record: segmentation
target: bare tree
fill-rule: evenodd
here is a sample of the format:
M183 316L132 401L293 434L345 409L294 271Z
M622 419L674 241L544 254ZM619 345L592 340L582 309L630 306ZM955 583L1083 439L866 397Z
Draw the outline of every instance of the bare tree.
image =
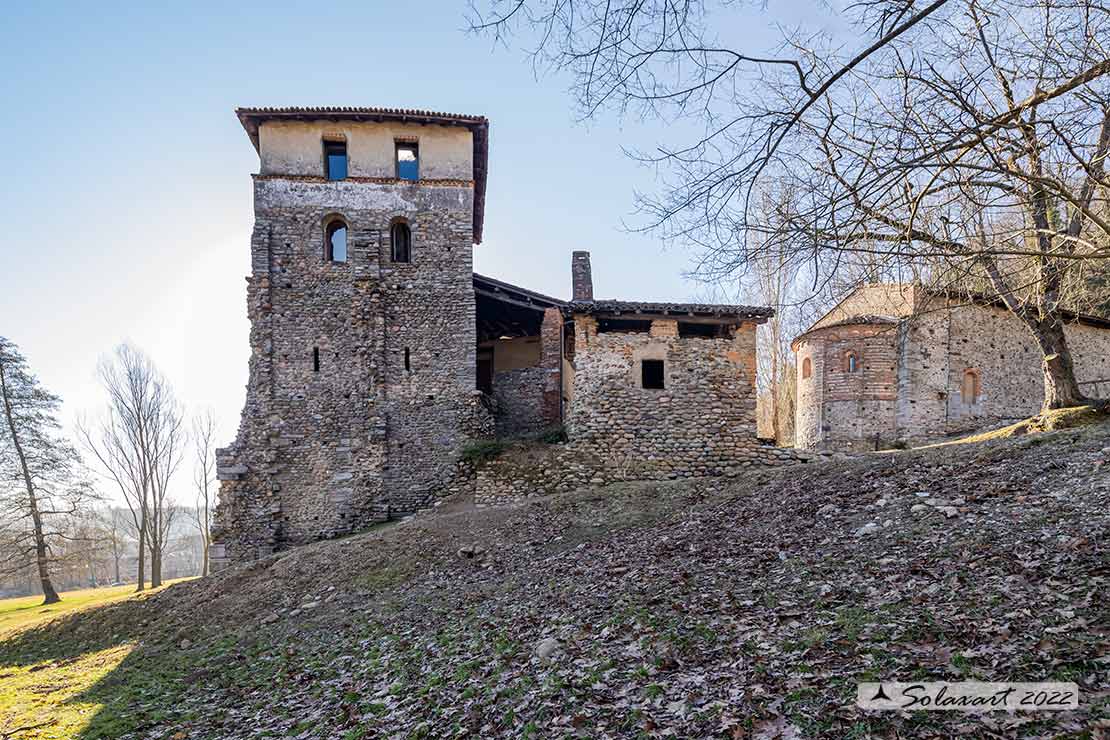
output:
M148 551L151 557L151 586L161 585L161 558L173 515L173 506L168 497L171 479L181 459L183 438L182 412L169 384L145 354L127 343L116 348L113 357L102 359L97 372L108 397L107 409L94 428L85 419L78 422L79 433L85 445L98 463L103 476L115 484L127 505L138 539L137 591L145 589L146 558Z
M173 521L179 508L169 499L170 483L182 460L185 440L184 413L179 403L174 399L172 391L160 377L159 409L152 427L150 468L152 472L151 519L148 541L151 559L151 575L152 587L161 587L163 558Z
M196 495L195 510L195 519L202 545L202 576L209 575L209 554L212 504L216 474L215 451L216 419L213 410L209 409L194 416L192 427L192 439L195 454L194 467L194 483Z
M113 580L113 584L122 582L121 564L127 545L128 535L127 511L116 506L109 506L98 511L97 516L100 532L99 537L104 547L111 557Z
M60 601L51 576L51 568L58 555L52 545L81 536L66 527L68 517L80 511L96 497L84 477L80 457L74 447L61 436L57 414L62 400L40 386L17 347L4 337L0 337L0 397L3 415L0 430L0 535L3 539L4 571L9 572L35 566L46 605Z
M501 36L522 29L536 32L536 59L574 74L577 102L586 117L608 107L703 123L701 135L642 158L667 172L661 194L641 199L646 228L706 252L708 272L740 273L771 252L790 265L810 264L815 287L843 270L910 273L925 281L944 279L949 289L981 284L1022 322L1041 349L1045 409L1083 403L1064 330L1069 315L1086 307L1069 304L1068 285L1078 283L1076 275L1110 259L1107 159L1110 137L1110 13L1099 0L864 0L843 11L864 40L846 54L840 40L794 28L771 53L735 48L718 35L707 11L723 13L736 6L727 2L652 0L493 0L486 15L473 15L472 28ZM791 207L767 213L757 206L767 187L789 189Z

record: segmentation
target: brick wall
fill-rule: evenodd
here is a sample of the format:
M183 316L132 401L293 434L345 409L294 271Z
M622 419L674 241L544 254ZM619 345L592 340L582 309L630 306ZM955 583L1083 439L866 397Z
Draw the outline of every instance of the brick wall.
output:
M862 451L889 446L896 438L895 417L898 325L891 323L831 326L814 331L799 341L797 348L798 375L797 446L808 449L823 447L830 449ZM802 368L806 357L811 360L811 376L803 379ZM850 373L846 358L851 352L856 359L856 370Z

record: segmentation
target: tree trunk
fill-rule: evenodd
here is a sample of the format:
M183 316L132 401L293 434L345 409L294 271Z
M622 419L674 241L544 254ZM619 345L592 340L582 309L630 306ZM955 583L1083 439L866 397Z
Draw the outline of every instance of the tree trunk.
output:
M36 556L38 573L44 597L43 605L58 603L61 599L54 587L49 574L46 543L41 531L41 525L36 511L34 518L36 533Z
M145 587L145 551L147 546L146 541L146 529L144 524L139 528L138 549L137 578L137 586L136 591L139 592L143 591Z
M1089 401L1080 390L1075 374L1073 360L1066 338L1063 325L1055 315L1051 315L1037 322L1034 332L1042 352L1042 368L1044 379L1044 393L1043 410L1063 408L1083 405Z
M209 576L209 544L206 536L202 543L202 553L203 557L202 562L202 576Z
M152 540L151 563L151 587L156 588L162 586L161 561L161 545L156 540Z
M0 394L3 398L5 415L11 434L13 445L17 454L24 483L28 497L28 506L31 513L36 556L36 563L44 598L44 605L60 602L60 598L54 587L50 578L48 564L48 551L43 530L42 519L39 509L34 484L16 425L3 366L0 366Z

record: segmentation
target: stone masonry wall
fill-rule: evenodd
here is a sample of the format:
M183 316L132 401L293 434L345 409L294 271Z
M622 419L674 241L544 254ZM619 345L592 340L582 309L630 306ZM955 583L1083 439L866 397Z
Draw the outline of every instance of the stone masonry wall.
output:
M535 445L519 450L512 450L498 458L484 464L476 471L475 500L479 506L489 506L509 503L523 498L548 495L590 487L637 480L656 480L681 477L678 473L667 475L654 474L624 466L613 466L610 458L587 452L573 443L559 445ZM757 462L748 461L726 468L723 475L730 477L742 474L743 470L756 464L763 466L786 465L809 461L810 456L788 448L762 447L764 453Z
M649 333L598 332L598 323L591 315L575 314L574 391L566 416L570 447L605 460L609 468L629 478L687 477L722 475L746 465L759 464L773 457L772 448L764 447L756 440L755 398L754 392L756 336L754 323L738 327L733 338L679 337L675 320L654 320ZM641 388L641 362L646 359L665 360L665 390Z
M907 323L902 361L905 367L900 387L899 424L903 435L910 440L921 440L1028 417L1038 412L1044 397L1040 350L1028 329L1006 309L977 304L960 305L953 301L951 310L944 310L943 298L927 304ZM1087 395L1104 398L1110 391L1110 329L1075 323L1065 328L1079 381ZM978 376L980 392L974 403L966 403L961 390L964 373L970 370Z
M236 442L218 454L222 484L214 531L214 565L253 558L283 547L349 532L397 511L412 511L453 484L459 450L469 437L491 433L491 422L475 389L475 327L471 264L472 187L323 181L318 178L255 177L255 223L248 293L252 353L247 398ZM335 263L324 260L324 226L336 214L348 223L348 262ZM407 218L412 231L412 263L400 265L389 262L389 225L395 218Z
M880 324L839 326L815 330L798 340L798 446L807 449L870 450L876 432L883 442L923 443L951 435L1006 423L1038 413L1044 396L1040 351L1031 333L1017 318L1003 308L939 297L928 298L917 292L912 314L899 323L895 332ZM1110 395L1110 329L1088 324L1072 323L1065 328L1081 388L1094 398ZM864 373L859 380L866 389L853 404L851 387L843 385L841 354L856 340L848 337L874 331L873 338L859 346ZM965 373L969 371L978 379L979 394L972 399L961 392ZM810 385L800 376L803 358L811 358L812 376ZM892 366L895 388L890 387L888 368ZM871 370L881 371L881 375L867 376Z
M544 418L544 386L550 371L540 366L533 366L494 373L493 394L496 401L496 435L501 438L521 437L540 432L548 423Z

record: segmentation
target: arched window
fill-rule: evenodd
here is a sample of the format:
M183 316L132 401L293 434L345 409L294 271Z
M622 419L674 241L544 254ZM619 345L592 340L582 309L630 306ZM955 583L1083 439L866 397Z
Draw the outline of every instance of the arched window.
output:
M806 379L810 378L812 373L811 360L809 357L803 358L802 369L802 378Z
M397 262L406 263L411 262L411 234L408 224L402 221L396 221L391 228L391 256L393 262Z
M858 371L859 367L858 355L853 351L850 351L844 354L844 370L849 373L854 373Z
M333 262L346 262L348 258L348 229L346 223L339 219L335 219L329 222L325 230L325 260Z
M963 372L961 387L961 400L966 405L973 405L978 403L980 395L980 378L978 372L972 369L968 369Z

